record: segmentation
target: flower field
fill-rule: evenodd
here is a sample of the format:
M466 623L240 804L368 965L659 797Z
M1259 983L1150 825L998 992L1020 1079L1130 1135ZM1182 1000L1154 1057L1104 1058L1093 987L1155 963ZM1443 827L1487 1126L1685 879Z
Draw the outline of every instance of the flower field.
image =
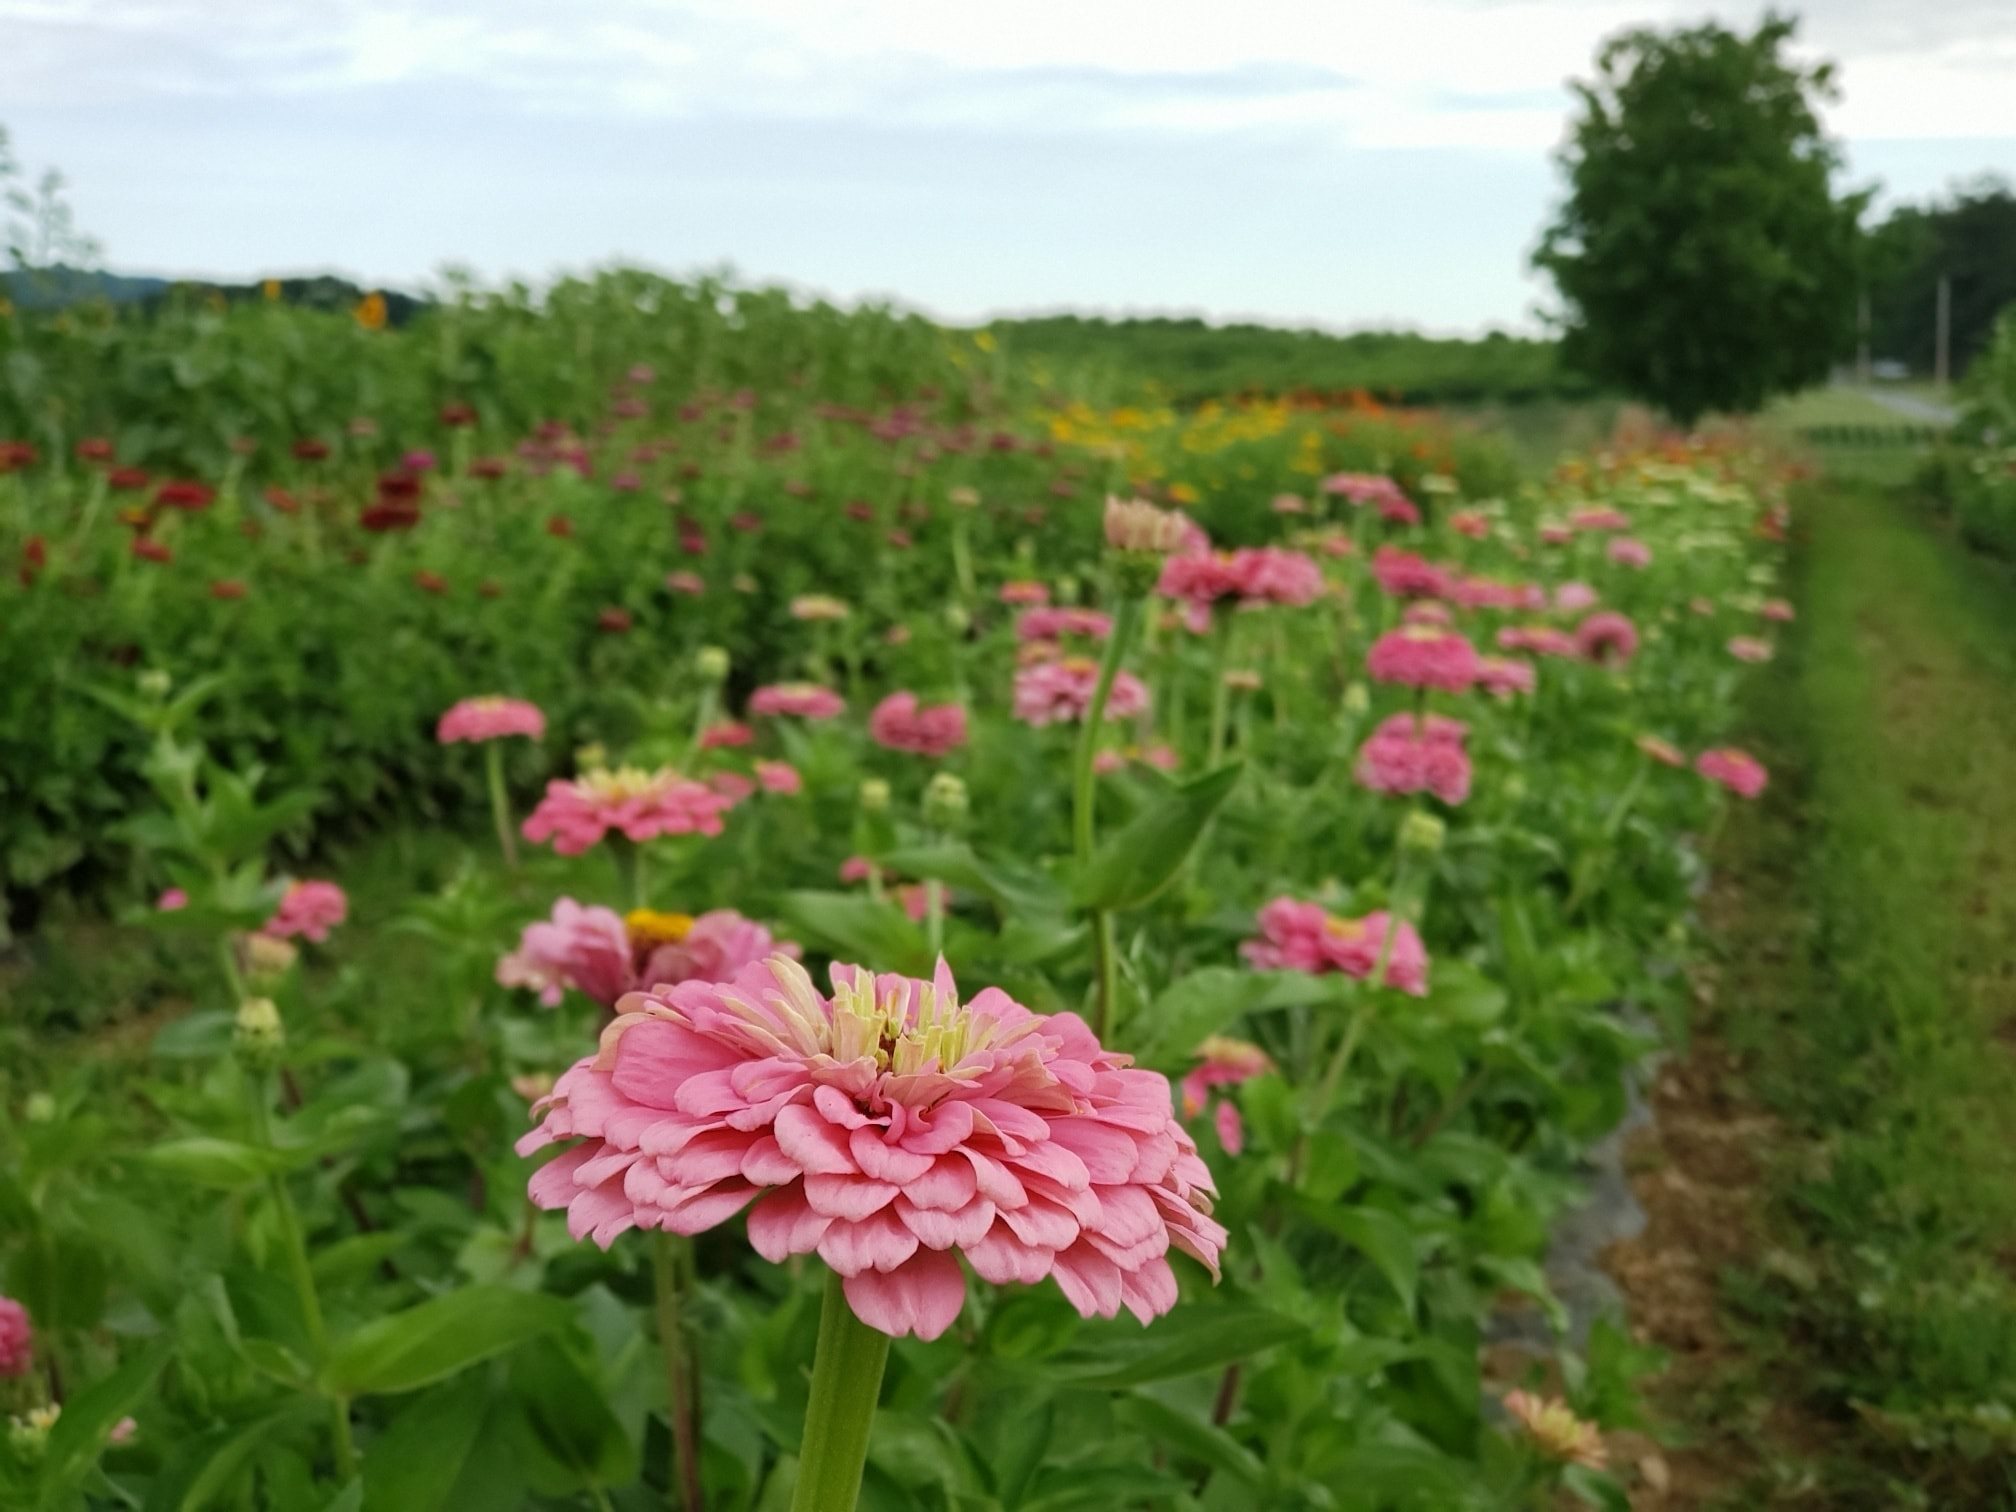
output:
M1612 1325L1571 1332L1542 1263L1586 1150L1620 1119L1629 1073L1681 1019L1702 839L1769 774L1725 737L1739 686L1791 609L1772 595L1787 506L1769 460L1726 443L1648 438L1523 479L1495 442L1414 411L1234 398L1178 409L1009 361L979 334L731 287L612 274L531 298L468 292L399 328L264 300L146 315L0 315L0 850L20 955L0 1036L0 1506L45 1509L986 1508L995 1510L1623 1506L1628 1475L1604 1434L1633 1426L1642 1354ZM87 921L145 990L117 1005L37 981L35 941Z

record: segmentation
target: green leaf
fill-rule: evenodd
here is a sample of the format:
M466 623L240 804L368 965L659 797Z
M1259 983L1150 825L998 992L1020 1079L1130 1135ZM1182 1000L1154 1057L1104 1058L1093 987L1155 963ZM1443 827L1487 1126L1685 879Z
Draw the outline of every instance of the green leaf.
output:
M1302 1321L1264 1309L1231 1304L1224 1306L1192 1306L1158 1320L1145 1331L1102 1330L1097 1342L1056 1360L1049 1368L1078 1385L1111 1388L1139 1385L1220 1368L1234 1360L1244 1359L1278 1343L1306 1336L1307 1328Z
M436 1382L568 1323L572 1313L565 1301L550 1295L523 1293L492 1285L465 1288L365 1324L337 1345L324 1372L324 1384L337 1395L352 1396L405 1392Z
M157 1340L109 1375L70 1395L51 1432L46 1451L45 1484L72 1484L94 1464L107 1443L113 1429L145 1396L173 1351L170 1341Z
M1341 1207L1315 1202L1297 1195L1291 1203L1299 1214L1358 1248L1396 1291L1410 1316L1414 1313L1419 1279L1419 1259L1412 1230L1402 1219L1382 1209L1366 1207Z
M147 1512L197 1512L216 1503L225 1492L232 1490L254 1455L279 1428L304 1421L317 1404L296 1398L244 1422L213 1429L179 1443L159 1477L149 1489Z
M897 848L879 856L880 865L899 876L940 880L985 896L1005 908L1035 913L1059 913L1068 904L1065 894L1047 875L1033 868L999 860L984 860L966 843Z
M372 1445L363 1465L364 1512L452 1512L451 1496L484 1421L489 1401L489 1386L481 1376L472 1374L415 1397L392 1421Z
M1226 966L1209 966L1189 973L1166 988L1135 1024L1147 1037L1139 1058L1152 1064L1165 1064L1189 1058L1204 1038L1226 1029L1247 1012L1324 1000L1338 990L1319 977L1297 972L1263 972Z
M1148 1434L1157 1444L1168 1444L1187 1457L1201 1461L1251 1487L1257 1488L1267 1479L1264 1462L1223 1430L1204 1420L1185 1413L1156 1398L1136 1393L1117 1403L1116 1413L1123 1421Z
M1136 906L1149 900L1177 874L1211 820L1238 782L1243 766L1234 762L1165 793L1102 844L1077 882L1074 899L1081 907L1109 910Z
M931 966L925 933L894 902L877 900L863 895L809 890L785 893L779 905L779 914L836 955L884 970L926 975Z
M272 1174L288 1168L291 1160L280 1152L238 1141L208 1136L193 1136L161 1143L144 1152L142 1159L170 1176L201 1186L230 1191L252 1185Z
M625 1430L600 1383L557 1340L541 1339L529 1343L511 1362L510 1380L524 1421L518 1449L526 1476L534 1488L553 1495L571 1495L592 1487L617 1488L632 1482L640 1472L640 1451Z

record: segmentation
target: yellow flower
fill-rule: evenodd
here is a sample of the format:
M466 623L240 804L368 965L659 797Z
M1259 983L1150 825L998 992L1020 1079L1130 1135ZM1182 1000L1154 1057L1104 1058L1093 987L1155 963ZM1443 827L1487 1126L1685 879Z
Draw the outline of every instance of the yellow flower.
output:
M982 330L974 332L973 339L974 345L983 352L992 353L997 349L997 340L991 330Z
M353 317L362 328L369 330L380 330L386 326L388 315L387 303L382 293L374 291L362 297L353 312Z
M1193 504L1198 502L1201 496L1198 490L1188 482L1176 482L1169 487L1168 494L1171 500L1183 504Z
M282 295L282 287L279 280L270 277L262 281L261 289L264 299L270 302L278 301Z
M663 912L640 908L631 911L625 915L626 930L633 944L654 946L682 942L694 927L695 921L692 916L681 913Z

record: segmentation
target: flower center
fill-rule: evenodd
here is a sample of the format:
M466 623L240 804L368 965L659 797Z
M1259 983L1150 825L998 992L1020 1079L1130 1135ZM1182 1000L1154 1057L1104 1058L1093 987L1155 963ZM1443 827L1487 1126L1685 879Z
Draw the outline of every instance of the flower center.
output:
M596 770L576 778L576 786L590 796L606 802L614 802L645 796L668 784L674 776L667 768L649 772L631 765L613 770Z
M1327 915L1325 921L1324 928L1327 933L1345 940L1357 940L1365 934L1365 925L1360 921L1334 915Z
M694 927L695 921L691 915L639 908L626 913L624 921L632 946L641 947L677 943L684 940Z

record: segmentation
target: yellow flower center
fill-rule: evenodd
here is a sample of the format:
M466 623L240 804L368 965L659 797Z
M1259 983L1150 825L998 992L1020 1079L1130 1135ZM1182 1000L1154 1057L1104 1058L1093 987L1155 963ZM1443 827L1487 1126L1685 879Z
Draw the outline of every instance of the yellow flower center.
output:
M633 944L639 946L654 946L681 942L689 935L695 924L694 917L683 913L664 912L640 908L626 914L624 920L626 930Z
M1364 935L1365 927L1362 922L1330 914L1325 921L1326 932L1344 940L1356 940Z
M674 774L667 769L649 771L633 766L625 766L614 770L605 769L592 771L577 777L575 785L597 798L613 802L649 794L674 779Z

